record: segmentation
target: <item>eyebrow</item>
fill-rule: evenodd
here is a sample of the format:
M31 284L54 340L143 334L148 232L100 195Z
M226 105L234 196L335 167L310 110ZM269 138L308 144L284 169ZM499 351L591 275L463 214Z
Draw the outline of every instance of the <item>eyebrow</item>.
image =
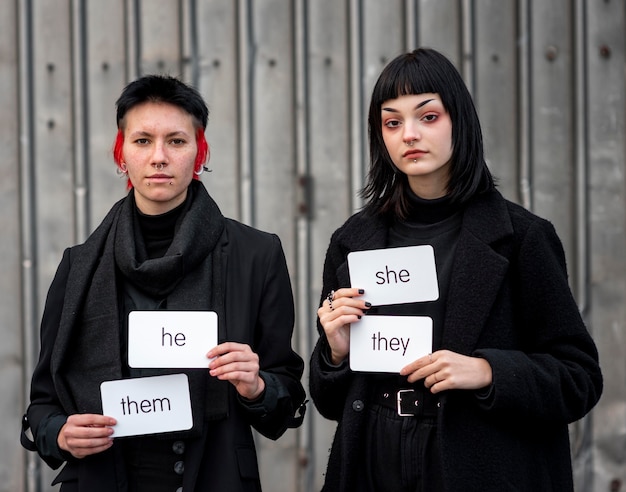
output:
M419 103L414 109L418 109L435 100L434 98L430 98ZM394 109L389 107L385 107L381 108L382 111L395 112L397 112L398 111Z
M153 136L153 133L149 131L139 130L134 132L133 132L129 135L131 136L138 137L136 136L145 137L149 137ZM188 137L188 133L182 130L175 130L177 131L170 132L166 134L166 138L170 138L178 136L183 136Z
M428 103L434 100L434 98L432 98L421 102L417 105L415 109L418 109L422 107Z

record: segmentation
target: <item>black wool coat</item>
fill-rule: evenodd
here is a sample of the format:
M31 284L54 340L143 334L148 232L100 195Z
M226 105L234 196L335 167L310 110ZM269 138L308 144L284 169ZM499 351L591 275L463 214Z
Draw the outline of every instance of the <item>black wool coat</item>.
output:
M276 235L257 230L226 218L224 230L215 248L221 248L225 320L229 340L249 344L259 356L259 362L266 389L262 400L249 405L237 395L232 385L228 383L228 418L205 423L201 436L186 439L183 480L183 489L190 492L221 490L237 492L259 492L261 488L252 428L271 439L278 439L288 428L298 426L302 417L294 417L306 394L300 380L304 366L303 359L290 348L294 319L294 304L288 271L280 240ZM98 249L90 246L93 241L98 242L98 230L84 244L66 250L48 293L41 329L41 354L31 383L31 401L26 417L34 435L40 457L54 469L63 464L56 446L56 435L66 416L74 412L74 403L65 386L62 375L50 365L52 359L67 360L73 356L71 350L61 349L55 344L63 311L69 309L66 293L71 285L73 290L87 288L90 278L74 272L73 265L86 262L85 256ZM75 490L81 492L123 492L127 490L121 449L115 443L110 450L78 460L66 455L66 463L53 483L63 483L63 490ZM62 422L54 424L55 416L61 416ZM73 281L85 284L72 286Z
M452 271L443 330L442 349L486 359L494 370L490 397L486 400L473 391L451 390L439 394L438 427L437 432L446 492L554 491L565 492L573 490L568 424L586 415L600 398L603 383L596 347L583 322L569 287L563 248L552 225L521 207L506 200L495 190L474 198L465 208ZM354 478L357 471L357 452L363 445L365 410L370 402L368 374L352 372L346 364L334 369L324 362L328 345L318 321L320 336L312 355L310 367L310 392L316 407L323 416L338 422L326 473L324 491L354 491ZM350 251L384 248L387 244L388 228L382 220L359 212L332 235L325 262L322 294L350 285L346 257Z

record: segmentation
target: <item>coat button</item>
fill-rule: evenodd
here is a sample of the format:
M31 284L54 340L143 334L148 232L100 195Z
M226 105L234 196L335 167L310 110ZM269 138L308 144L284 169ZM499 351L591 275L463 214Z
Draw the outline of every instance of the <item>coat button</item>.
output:
M364 409L364 404L362 400L355 400L352 404L353 411L360 412Z
M181 475L184 473L184 462L182 461L177 461L174 465L174 470L176 474Z
M178 455L182 455L184 453L185 449L185 444L184 442L179 440L180 441L175 441L172 445L172 449L174 453Z

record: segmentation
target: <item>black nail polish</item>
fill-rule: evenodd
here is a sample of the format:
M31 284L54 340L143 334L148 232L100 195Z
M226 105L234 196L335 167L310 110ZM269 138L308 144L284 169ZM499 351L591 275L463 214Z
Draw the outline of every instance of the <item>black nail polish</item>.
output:
M369 308L370 306L371 308L371 303L366 301L365 304L365 306Z
M359 289L358 292L360 294L364 294L364 289Z
M357 316L359 320L360 319L363 317L360 315Z

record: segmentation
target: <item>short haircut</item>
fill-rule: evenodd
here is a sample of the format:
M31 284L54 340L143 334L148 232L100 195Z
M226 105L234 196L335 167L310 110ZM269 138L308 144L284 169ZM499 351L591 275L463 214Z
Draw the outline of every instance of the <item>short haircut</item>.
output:
M117 111L117 128L122 128L124 124L124 117L129 110L138 105L147 102L159 102L171 104L182 109L193 117L195 126L205 129L207 125L209 112L205 101L197 90L174 77L166 75L146 75L128 84L122 92L116 103Z
M382 71L374 87L371 98L368 120L370 153L370 168L366 184L360 195L366 199L366 210L373 214L390 213L406 219L408 211L407 193L409 188L407 176L396 168L387 151L382 134L381 106L384 102L405 95L415 95L425 93L435 93L439 95L452 123L452 150L449 179L447 192L454 203L464 203L476 194L495 188L494 180L485 162L481 127L472 98L460 74L454 66L443 54L428 48L422 48L397 56Z

